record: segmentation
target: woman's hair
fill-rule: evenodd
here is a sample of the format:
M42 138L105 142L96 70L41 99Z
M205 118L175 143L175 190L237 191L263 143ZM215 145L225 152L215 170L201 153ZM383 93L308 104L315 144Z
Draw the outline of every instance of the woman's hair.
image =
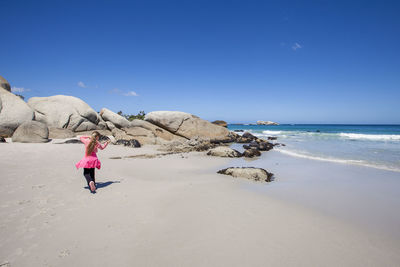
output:
M95 147L97 143L97 137L100 137L100 133L96 131L94 131L91 136L91 139L88 146L87 147L86 156L91 155L91 154L95 148Z

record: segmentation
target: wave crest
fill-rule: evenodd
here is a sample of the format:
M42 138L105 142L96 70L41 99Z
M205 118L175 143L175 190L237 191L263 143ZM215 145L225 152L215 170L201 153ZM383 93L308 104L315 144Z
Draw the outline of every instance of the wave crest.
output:
M391 135L373 134L366 134L348 133L340 133L339 136L342 137L352 139L359 139L378 140L386 140L391 141L396 140L400 140L400 135Z

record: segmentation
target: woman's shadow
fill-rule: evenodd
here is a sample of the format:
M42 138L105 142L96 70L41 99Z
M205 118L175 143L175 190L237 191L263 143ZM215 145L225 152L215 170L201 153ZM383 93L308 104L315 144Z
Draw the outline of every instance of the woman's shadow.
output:
M108 186L114 183L120 183L120 181L109 181L105 182L96 182L96 188L97 190ZM87 186L83 187L86 189L90 189L89 190L91 189Z

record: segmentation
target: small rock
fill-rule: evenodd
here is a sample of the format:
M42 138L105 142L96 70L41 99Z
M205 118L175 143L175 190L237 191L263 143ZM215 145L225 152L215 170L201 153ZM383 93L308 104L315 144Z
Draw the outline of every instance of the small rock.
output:
M63 143L66 144L81 144L82 142L80 140L76 139L71 139L67 140Z
M277 140L277 137L267 137L268 140Z
M217 173L226 175L230 175L234 177L241 177L249 179L256 181L260 181L271 182L273 179L273 173L268 172L264 169L260 168L248 167L228 167L230 168L223 169L218 171Z
M231 148L222 146L219 146L208 151L207 154L207 155L223 157L229 157L233 158L234 157L241 157L242 155L240 152Z
M251 149L247 149L243 152L243 156L245 157L250 158L261 156L261 152L258 150L254 148L249 148Z
M6 141L4 137L0 137L0 143L6 143Z
M141 147L140 143L138 143L140 142L134 139L127 140L123 139L118 139L120 140L117 140L115 144L118 145L122 145L132 147Z

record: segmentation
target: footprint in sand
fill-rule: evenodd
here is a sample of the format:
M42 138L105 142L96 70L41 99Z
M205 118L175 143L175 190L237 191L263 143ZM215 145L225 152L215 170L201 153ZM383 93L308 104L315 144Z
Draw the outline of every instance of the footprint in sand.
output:
M60 258L63 258L69 255L70 255L70 251L68 249L64 249L66 250L61 251L59 255Z

